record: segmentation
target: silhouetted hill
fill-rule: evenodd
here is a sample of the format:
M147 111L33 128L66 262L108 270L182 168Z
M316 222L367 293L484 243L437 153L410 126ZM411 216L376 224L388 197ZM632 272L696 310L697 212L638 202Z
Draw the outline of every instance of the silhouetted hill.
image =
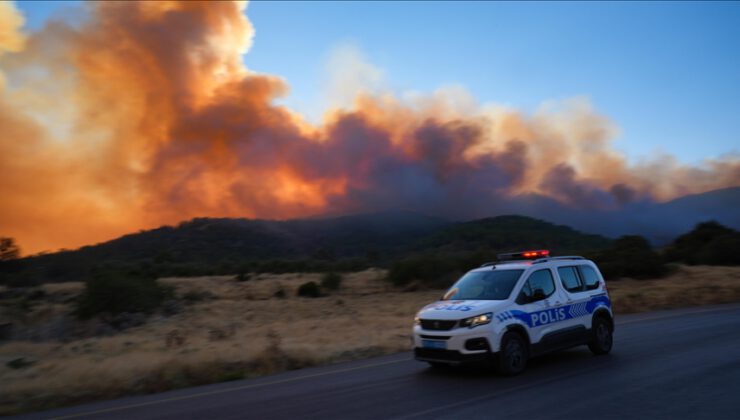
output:
M350 270L375 265L387 265L413 255L455 255L463 264L472 264L483 258L493 259L496 252L530 248L549 248L556 254L597 251L609 247L611 240L599 235L580 233L586 231L614 237L629 234L644 236L659 245L665 244L702 222L713 220L736 230L740 225L740 188L730 188L685 197L664 203L644 202L634 203L616 211L574 210L541 196L522 197L515 212L554 221L559 225L524 216L501 216L464 222L454 222L409 211L391 211L347 216L281 221L219 218L198 218L182 223L127 235L111 241L74 250L24 258L0 265L0 282L28 282L81 280L97 269L125 270L157 275L185 275L220 274L248 271L295 271Z
M384 212L331 218L278 221L220 218L199 218L173 226L167 226L124 236L111 241L74 250L25 258L18 261L18 271L30 281L56 281L79 280L96 268L148 270L157 275L182 275L228 273L244 270L278 271L347 268L386 264L412 254L436 252L459 253L474 251L491 253L490 258L495 258L494 252L515 248L546 247L561 251L602 249L610 240L600 236L583 234L567 227L521 216L503 216L468 222L455 223L413 212L388 211Z
M455 252L463 251L490 250L497 252L539 248L550 249L554 254L578 251L588 251L602 249L610 245L611 240L599 235L584 234L567 226L553 224L545 221L523 216L511 215L489 218L453 224L419 241L416 245L416 249L425 250L430 248Z
M200 260L287 258L309 257L321 252L324 258L333 258L363 255L377 246L390 251L407 245L419 237L447 224L445 220L410 212L382 212L380 213L346 216L328 219L306 219L278 221L223 218L197 218L174 227L167 226L122 237L99 245L85 247L73 252L100 259L145 259L152 258L180 262Z

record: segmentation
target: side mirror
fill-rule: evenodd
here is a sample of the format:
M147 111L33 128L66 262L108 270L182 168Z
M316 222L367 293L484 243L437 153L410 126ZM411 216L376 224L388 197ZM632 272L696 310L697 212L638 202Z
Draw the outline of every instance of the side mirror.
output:
M538 288L534 290L532 295L530 299L531 302L539 301L544 299L547 297L543 289L539 288Z

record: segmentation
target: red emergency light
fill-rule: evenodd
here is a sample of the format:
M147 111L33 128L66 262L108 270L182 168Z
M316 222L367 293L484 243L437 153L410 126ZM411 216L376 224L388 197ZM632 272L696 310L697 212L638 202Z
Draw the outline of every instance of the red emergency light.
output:
M530 250L526 251L512 253L498 254L498 259L501 260L530 259L534 259L548 257L549 255L549 250Z

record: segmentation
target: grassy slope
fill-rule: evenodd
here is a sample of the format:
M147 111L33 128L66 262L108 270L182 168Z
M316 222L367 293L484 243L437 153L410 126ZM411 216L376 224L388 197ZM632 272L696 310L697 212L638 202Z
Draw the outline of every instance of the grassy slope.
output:
M263 275L244 283L235 282L232 277L215 277L162 280L176 286L179 296L209 292L213 297L188 305L183 312L168 318L154 315L147 324L112 336L81 339L68 342L11 342L0 345L0 414L44 408L136 393L156 392L174 388L265 374L307 366L361 358L408 350L411 318L421 306L438 298L440 291L398 292L382 280L386 273L377 269L346 275L340 290L331 296L314 299L296 298L295 291L302 282L318 279L319 275L309 274ZM609 287L616 311L622 313L715 303L740 301L740 267L696 267L681 267L668 278L647 281L625 280L609 282ZM27 317L39 322L61 316L69 309L63 304L41 303ZM44 285L49 297L74 295L82 289L79 283ZM18 356L38 360L34 365L21 369L11 369L4 364ZM288 297L282 300L272 296L281 287ZM183 337L183 344L174 343L168 336Z

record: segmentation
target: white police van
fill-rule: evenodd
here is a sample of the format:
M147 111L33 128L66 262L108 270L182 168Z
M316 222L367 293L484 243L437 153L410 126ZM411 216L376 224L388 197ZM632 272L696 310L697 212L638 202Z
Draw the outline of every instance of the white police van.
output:
M545 353L586 344L597 356L611 351L614 326L612 309L605 282L596 265L591 261L578 256L549 257L549 250L538 250L498 255L500 261L486 264L465 274L446 292L441 301L426 306L417 313L413 330L415 359L429 363L433 366L456 365L467 362L494 362L502 374L511 375L518 374L525 369L528 358Z

